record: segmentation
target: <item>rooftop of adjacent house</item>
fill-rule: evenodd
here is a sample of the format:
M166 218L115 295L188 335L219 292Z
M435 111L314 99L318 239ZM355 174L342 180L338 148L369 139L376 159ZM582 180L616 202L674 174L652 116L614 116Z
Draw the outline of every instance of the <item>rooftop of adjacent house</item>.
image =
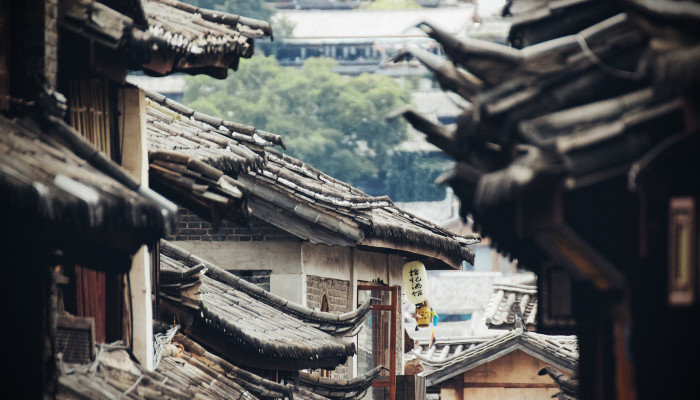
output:
M438 315L438 324L429 328L419 328L415 330L415 321L411 316L415 310L415 306L404 299L403 306L404 324L410 337L420 342L430 340L431 329L437 338L443 338L473 336L486 337L498 334L490 331L485 323L483 315L487 312L489 300L492 296L494 286L531 282L536 276L530 272L522 272L506 275L500 272L444 271L428 271L428 300L430 305Z
M294 28L291 39L383 39L396 38L403 39L412 37L425 38L425 34L416 28L417 23L427 20L445 27L450 34L460 36L466 36L468 29L473 22L474 7L470 4L458 7L451 7L424 9L379 10L331 11L313 10L309 11L285 10L278 11L273 21L285 20L293 24Z
M173 330L171 334L158 334L166 339L156 343L160 356L154 371L150 372L132 360L123 346L115 345L102 345L95 360L91 364L83 365L61 363L60 367L61 373L58 380L57 399L112 399L124 397L139 399L168 398L173 399L212 398L241 399L251 400L273 398L328 399L320 396L312 397L299 392L290 384L280 384L266 379L231 364L225 360L207 351L192 339Z
M532 272L522 272L506 275L500 272L445 271L429 271L428 276L428 300L437 313L460 313L478 310L485 311L491 301L495 288L512 287L520 287L520 282L530 282L536 278Z
M578 343L575 336L559 336L547 335L521 330L514 330L484 341L480 338L469 338L461 342L457 340L438 344L438 342L426 350L422 346L413 351L420 352L419 357L424 368L421 375L425 376L427 386L435 385L484 363L516 350L520 350L570 374L578 370Z
M295 372L281 376L281 383L269 380L229 362L225 359L211 353L190 337L178 332L179 326L173 327L161 324L153 340L156 350L155 371L149 372L132 360L125 347L117 343L100 345L94 360L86 364L77 364L60 361L57 399L112 399L124 397L139 399L167 398L174 399L208 398L245 399L249 400L277 398L308 400L358 400L363 398L368 388L385 367L378 367L361 376L350 379L338 379L322 378L303 372Z
M291 370L322 368L333 369L355 353L355 344L342 336L353 336L369 311L369 301L351 312L340 315L312 310L272 294L166 241L161 241L160 287L162 300L176 309L162 307L166 315L180 315L180 320L193 319L185 324L185 330L210 346L218 345L220 351L240 364L252 367Z
M518 323L526 329L535 326L537 319L537 286L513 284L494 284L492 289L493 293L490 299L483 316L485 324L491 329L514 329Z
M204 73L220 78L225 78L228 69L236 70L240 59L252 57L254 50L254 40L273 35L269 23L232 14L203 9L175 0L142 0L134 4L139 8L125 15L111 8L112 1L89 0L85 1L67 0L60 9L59 24L63 28L77 33L111 49L128 48L130 69L143 69L152 74L163 75L173 72ZM132 16L145 15L146 24Z
M75 251L74 257L80 257L83 264L102 264L101 268L128 268L131 254L140 246L162 237L174 222L175 206L151 190L141 186L126 172L99 153L76 132L61 119L46 115L33 117L28 116L11 119L0 115L0 190L4 194L0 203L8 213L3 224L10 236L5 239L21 237L26 240L25 235L31 235L35 254L41 253L42 246L63 248L67 256L76 248L91 251ZM31 228L38 226L51 226L52 230ZM130 235L123 235L125 231L134 232Z
M282 143L281 137L248 126L205 115L155 93L148 92L147 121L149 152L151 163L151 177L172 187L188 185L194 175L182 166L198 160L218 170L217 176L236 176L236 180L223 178L246 195L252 214L301 238L314 243L380 249L422 259L429 268L454 268L460 266L463 260L473 263L473 252L466 246L480 242L478 235L457 236L430 222L397 208L388 197L372 197L345 183L337 180L300 161L275 150L271 146ZM179 166L172 163L179 158Z
M422 338L415 340L415 347L410 352L420 360L432 364L439 364L477 346L492 340L497 334L483 336L468 336L460 335L448 336L436 335L435 341L431 346L430 338Z
M299 388L323 397L335 400L358 400L364 398L373 381L379 377L383 371L389 371L385 366L378 366L360 376L349 379L341 379L321 377L304 372L299 372Z
M550 397L560 400L577 400L580 394L578 374L567 376L557 369L551 366L544 366L538 373L538 375L549 375L561 390Z

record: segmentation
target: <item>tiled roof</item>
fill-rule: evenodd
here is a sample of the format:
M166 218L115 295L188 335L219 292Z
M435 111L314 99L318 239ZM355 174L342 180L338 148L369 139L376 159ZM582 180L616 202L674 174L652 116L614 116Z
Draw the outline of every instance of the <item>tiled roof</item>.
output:
M303 372L299 372L299 384L300 388L317 395L334 400L351 400L362 399L365 395L367 390L372 384L375 379L379 377L384 370L389 371L383 366L379 366L369 371L363 375L350 379L325 378L313 375Z
M540 42L545 38L565 35L571 32L577 32L597 22L612 16L620 12L621 8L619 4L614 2L591 0L521 0L512 2L508 10L512 17L512 23L508 40L514 47L521 48ZM540 29L531 29L534 24Z
M493 293L486 308L484 315L484 319L487 326L492 329L511 329L515 328L517 312L522 323L525 328L534 327L536 323L537 305L537 295L536 286L509 284L494 284L492 289ZM520 307L516 312L515 307Z
M446 358L433 361L433 356L428 360L424 356L421 361L425 368L424 374L428 386L437 384L482 364L487 361L516 350L521 350L569 373L574 373L578 368L578 344L575 336L556 336L546 335L520 330L514 330L473 346L468 341L470 347L461 351Z
M153 74L162 75L174 72L205 73L218 78L225 78L228 69L237 69L240 58L251 58L254 50L253 40L273 35L269 23L222 12L202 9L174 0L142 0L140 14L145 15L147 26L109 7L110 2L93 0L82 1L68 0L63 2L60 17L60 25L64 28L73 31L109 48L126 48L129 54L130 69L145 69Z
M416 347L411 351L422 362L428 365L439 365L446 362L481 344L492 340L495 336L452 337L442 337L436 335L436 341L431 345L429 337L416 340Z
M76 132L61 120L50 116L27 117L12 119L0 116L0 190L3 194L0 204L7 213L2 226L15 236L30 235L36 252L40 252L41 246L64 248L65 252L88 243L93 251L98 245L103 252L110 248L119 248L127 253L121 256L127 265L131 265L127 258L140 246L163 237L173 220L176 207L149 189L141 186L126 172L99 153ZM117 257L115 251L104 258ZM125 231L133 232L130 236L122 235ZM84 254L76 251L76 257ZM121 246L113 246L118 241Z
M416 48L407 49L397 59L413 55L430 68L443 89L454 91L472 103L473 107L462 112L455 129L436 123L409 109L399 110L416 128L426 133L428 140L442 149L457 161L453 170L441 177L441 181L451 185L461 201L463 213L472 213L481 233L492 238L496 246L521 259L530 251L516 233L515 205L524 202L536 204L560 187L566 192L627 178L635 162L651 152L667 138L685 131L682 106L685 100L678 93L697 90L699 73L696 52L698 41L695 29L700 18L700 5L694 2L656 1L599 2L601 1L547 1L552 8L532 7L511 27L511 35L532 34L524 41L506 46L478 40L452 37L438 26L422 23L421 28L444 47L447 60ZM602 288L618 284L620 278L605 265L594 271ZM661 37L668 46L652 46L649 37Z
M355 354L355 344L350 340L340 338L345 335L354 335L356 329L367 315L370 306L369 301L353 311L341 315L311 310L272 294L182 249L162 240L161 245L161 297L168 303L173 305L181 312L191 310L192 334L212 347L214 342L222 344L226 356L244 365L263 368L273 366L277 369L294 370L309 368L333 368L345 362L347 357Z
M294 387L273 382L241 369L210 353L187 337L177 334L171 342L163 345L163 355L155 371L151 372L146 371L133 361L123 347L106 345L100 352L95 363L82 366L62 363L62 373L58 380L56 399L114 399L118 398L147 399L162 398L188 400L195 398L252 400L270 398L292 398Z
M488 336L498 334L489 330L483 318L492 295L494 285L503 284L520 284L534 280L536 276L530 272L522 272L506 275L494 272L454 271L428 271L428 299L431 306L439 317L439 323L429 329L419 329L414 332L415 320L411 316L415 311L415 305L405 300L401 303L404 316L404 323L409 335L413 338L420 341L430 337L431 331L435 333L436 337L462 337L466 335L481 336ZM471 314L470 319L466 321L450 322L448 315L461 315Z
M234 365L223 359L209 352L198 343L186 336L181 334L176 334L173 338L173 342L181 346L195 358L202 363L206 364L219 371L225 372L225 376L244 388L251 394L260 398L290 398L295 389L292 385L287 385L279 383L263 378L258 375Z
M261 168L265 161L260 149L278 144L283 145L279 136L259 131L251 127L224 121L204 115L156 93L147 92L150 103L147 109L146 124L150 150L149 154L151 186L169 198L176 200L204 218L210 219L216 224L218 220L224 218L244 225L248 215L246 200L241 193L240 184L229 175L253 168Z
M538 375L550 375L561 391L551 396L555 397L559 400L577 400L580 393L579 388L579 380L576 374L570 377L565 376L562 372L551 366L544 366L538 373Z
M282 144L280 137L248 126L205 115L157 94L148 92L148 137L150 158L163 151L183 153L190 158L198 159L228 175L237 176L235 185L246 195L252 214L310 242L332 245L355 246L389 249L415 257L426 259L426 264L455 267L463 260L473 261L473 252L466 246L480 241L478 235L463 237L455 235L436 225L397 208L388 197L372 197L353 187L329 176L298 160L270 148L274 144ZM171 168L175 181L184 173L180 170Z

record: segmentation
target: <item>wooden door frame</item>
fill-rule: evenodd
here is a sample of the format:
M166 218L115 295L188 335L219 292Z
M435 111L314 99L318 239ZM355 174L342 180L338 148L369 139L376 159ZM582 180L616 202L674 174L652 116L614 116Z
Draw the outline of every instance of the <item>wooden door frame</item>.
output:
M379 304L375 304L371 305L371 310L386 311L390 311L390 342L389 340L390 354L389 381L373 381L372 386L379 387L389 387L390 393L390 400L394 400L396 392L396 359L397 347L396 338L397 334L398 286L394 286L371 284L358 282L357 287L358 297L361 290L366 290L387 291L391 293L391 305ZM358 348L359 351L359 343Z

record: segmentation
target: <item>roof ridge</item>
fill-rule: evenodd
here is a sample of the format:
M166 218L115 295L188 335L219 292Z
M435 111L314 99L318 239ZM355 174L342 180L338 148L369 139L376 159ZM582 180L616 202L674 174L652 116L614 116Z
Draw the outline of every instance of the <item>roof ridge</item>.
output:
M502 282L495 282L492 286L493 290L502 289L508 289L512 291L515 291L530 294L536 293L537 287L536 285L530 285L514 283Z
M173 253L198 265L203 265L206 269L206 276L216 281L242 291L260 301L279 309L283 309L290 314L307 322L320 322L318 329L335 336L352 333L368 315L371 305L370 300L365 301L361 306L352 311L341 314L336 314L328 312L317 311L288 300L263 289L256 285L236 276L225 270L161 238L161 247ZM341 329L330 329L330 325L342 325Z
M525 346L533 351L544 350L551 356L562 360L565 364L569 364L569 368L575 368L578 364L578 353L573 352L562 346L556 345L544 339L551 336L532 332L525 330L516 329L507 332L488 341L447 358L438 362L427 360L419 355L421 362L438 368L424 375L431 385L435 383L430 377L445 371L456 364L470 360L486 352L497 353L502 350L516 345ZM531 348L526 346L534 346L538 349ZM552 346L556 347L555 351L551 348Z
M330 378L317 376L301 371L299 373L299 386L315 394L334 399L359 399L363 397L367 389L371 386L373 382L384 370L389 371L387 367L380 365L360 376L348 379L342 378Z
M202 8L175 0L143 0L147 2L163 4L180 10L195 14L199 14L201 18L207 21L226 25L234 27L238 24L242 24L251 28L261 30L267 36L273 37L272 30L269 22L242 16L217 10L213 10Z
M282 137L279 135L260 130L253 126L236 122L226 120L199 112L183 104L169 98L159 93L143 88L139 87L145 94L147 98L159 105L177 113L206 124L218 130L224 127L230 132L230 136L215 132L229 139L240 140L247 142L251 142L264 147L278 145L285 149ZM260 140L261 142L256 141L256 135ZM247 140L241 136L247 137Z
M253 166L243 172L241 166L236 170L242 191L249 196L248 203L253 214L309 242L353 247L362 246L385 248L412 254L457 269L464 259L473 264L474 252L466 246L477 243L478 235L458 235L396 206L388 196L370 196L349 184L338 180L293 157L270 147L275 143L282 144L280 136L266 133L253 127L207 116L157 93L146 91L148 99L153 102L153 109L160 105L183 117L181 121L170 121L167 115L155 115L165 126L149 124L149 146L154 149L175 147L180 151L219 167L225 172L235 169L239 163ZM225 149L221 143L208 145L213 140L203 133L218 134L231 142ZM271 206L281 208L283 212L272 213ZM169 137L175 145L165 143ZM203 123L206 129L193 125ZM242 150L255 153L251 157ZM195 128L191 133L188 124Z

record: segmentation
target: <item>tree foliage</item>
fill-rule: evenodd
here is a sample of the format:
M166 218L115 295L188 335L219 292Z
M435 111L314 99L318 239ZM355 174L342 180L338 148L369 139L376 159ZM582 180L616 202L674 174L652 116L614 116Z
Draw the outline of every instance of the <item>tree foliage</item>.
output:
M241 63L239 70L224 81L215 80L204 76L188 77L184 100L188 105L203 112L255 126L260 129L283 135L288 153L334 177L352 184L377 177L381 172L385 173L390 167L393 148L406 139L406 127L403 119L385 120L386 114L410 101L409 93L390 77L366 74L355 77L342 76L331 71L337 63L331 59L309 59L301 69L280 66L274 57L257 56Z
M420 151L401 151L393 153L391 167L387 172L384 184L384 190L393 200L405 202L420 201L439 201L445 197L445 188L435 183L436 179L454 163L443 153L436 153Z

